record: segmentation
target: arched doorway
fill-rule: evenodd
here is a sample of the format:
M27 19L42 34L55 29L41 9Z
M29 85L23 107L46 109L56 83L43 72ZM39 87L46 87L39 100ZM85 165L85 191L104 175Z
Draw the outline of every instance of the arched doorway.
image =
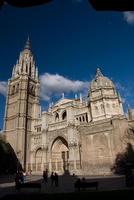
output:
M36 169L37 171L41 171L42 155L42 150L43 149L39 148L36 153L35 157L36 161Z
M57 170L55 171L66 171L68 170L68 166L69 152L68 145L67 141L63 138L61 137L57 137L54 141L52 145L51 151L51 155L52 169L53 171Z

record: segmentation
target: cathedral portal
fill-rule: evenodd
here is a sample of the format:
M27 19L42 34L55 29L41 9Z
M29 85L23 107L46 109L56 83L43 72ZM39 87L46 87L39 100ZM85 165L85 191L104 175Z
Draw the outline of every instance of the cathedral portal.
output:
M51 163L52 171L61 171L61 170L65 172L67 169L68 171L68 167L69 153L68 144L66 140L62 137L57 137L52 144L51 151Z

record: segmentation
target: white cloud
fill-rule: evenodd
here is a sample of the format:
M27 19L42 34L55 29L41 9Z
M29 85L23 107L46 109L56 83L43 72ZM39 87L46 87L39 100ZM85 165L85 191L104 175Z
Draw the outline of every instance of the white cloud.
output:
M7 82L5 81L0 81L0 94L4 95L5 96L6 96L7 90Z
M128 24L133 25L134 23L134 11L126 11L128 12L123 12L123 15L125 20Z
M125 91L125 87L124 87L118 82L117 82L114 84L117 90L121 91Z
M87 92L89 86L89 82L85 81L86 82L77 80L71 80L58 74L53 74L45 73L42 75L40 75L39 79L41 84L40 85L40 95L44 101L50 101L52 97L52 96L59 97L64 92L69 94L71 91L75 93L82 91L83 93Z

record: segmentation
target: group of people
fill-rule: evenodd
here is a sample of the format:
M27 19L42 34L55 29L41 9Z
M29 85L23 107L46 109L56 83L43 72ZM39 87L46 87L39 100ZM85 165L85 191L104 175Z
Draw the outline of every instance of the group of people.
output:
M79 177L75 183L75 188L79 188L78 189L79 192L81 187L81 182L84 190L85 188L85 183L87 182L85 178L83 177L81 180Z
M48 170L46 168L46 171L43 171L43 183L44 181L47 182L48 180Z
M56 187L57 186L59 185L59 180L58 182L59 177L58 179L58 173L56 172L54 173L53 171L50 176L51 182L52 187L54 183ZM44 182L48 182L48 171L46 168L46 171L43 171L43 182L46 181Z

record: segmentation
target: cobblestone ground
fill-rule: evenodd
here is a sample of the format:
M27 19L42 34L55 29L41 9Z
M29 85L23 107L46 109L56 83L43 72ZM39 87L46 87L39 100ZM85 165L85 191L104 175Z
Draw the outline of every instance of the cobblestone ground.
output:
M51 181L49 177L48 180L48 182L43 182L42 177L42 175L35 175L31 176L27 176L25 182L37 182L41 183L41 193L63 193L76 192L74 189L74 184L77 179L78 178L82 178L83 176L75 176L75 177L67 175L65 176L59 176L59 186L51 185ZM123 176L110 176L106 175L108 176L84 176L85 177L87 181L97 181L99 182L98 191L113 190L123 190L127 189L125 183L125 177ZM23 188L19 190L21 191L16 191L15 188L14 176L12 175L4 175L6 176L0 175L0 198L8 194L13 194L24 193L22 194L29 193L39 193L39 189L37 188L31 188L27 189ZM86 190L91 191L96 191L96 189L94 188L86 189ZM129 189L134 189L134 186L131 188Z

